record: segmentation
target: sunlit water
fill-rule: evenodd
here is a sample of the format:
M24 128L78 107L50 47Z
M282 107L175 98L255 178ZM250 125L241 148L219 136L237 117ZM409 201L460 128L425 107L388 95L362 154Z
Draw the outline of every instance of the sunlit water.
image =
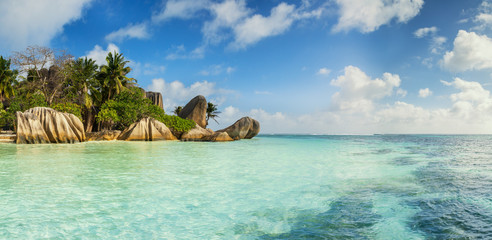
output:
M261 136L250 140L222 143L206 143L167 141L157 142L93 142L69 145L28 145L0 144L0 239L56 238L119 239L334 239L345 238L368 239L492 239L492 136L394 136Z

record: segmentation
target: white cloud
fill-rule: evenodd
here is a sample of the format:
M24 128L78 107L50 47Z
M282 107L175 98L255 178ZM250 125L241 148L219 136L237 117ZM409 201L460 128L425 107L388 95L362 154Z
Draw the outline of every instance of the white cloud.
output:
M474 21L473 22L477 24L476 26L471 29L473 29L478 31L482 31L488 28L492 28L492 4L487 1L483 1L479 7L478 8L478 14L474 17L470 19Z
M432 38L431 49L431 53L438 54L440 54L443 50L443 46L445 42L446 44L447 39L446 37L440 36L436 36Z
M161 92L163 96L163 102L166 112L170 112L177 106L184 106L190 100L194 97L198 95L202 95L207 98L207 100L219 105L223 104L228 95L234 94L234 91L229 90L220 88L217 88L215 83L206 81L192 83L190 86L185 86L185 84L179 81L167 82L161 78L157 79L153 79L151 85L147 86L147 89L151 91Z
M429 27L421 28L415 31L414 34L417 38L422 38L426 36L435 34L437 31L438 30L437 27L433 26L434 27Z
M116 52L119 53L120 51L119 47L112 43L109 43L105 51L101 46L97 45L95 46L93 50L89 51L86 55L87 58L90 58L96 61L97 64L100 65L106 64L106 58L109 52L114 53L112 52Z
M245 0L225 0L220 2L183 0L181 1L169 0L161 12L153 16L154 23L172 18L188 19L197 16L197 12L202 11L208 12L212 18L210 21L206 21L202 27L203 38L204 42L200 49L203 55L204 48L210 44L217 44L222 42L231 40L228 45L229 49L237 50L245 48L260 41L265 38L278 35L284 33L292 26L294 22L312 18L318 18L322 15L323 7L312 10L307 9L309 5L304 0L300 7L282 2L272 9L269 16L265 16L258 14L254 14L254 10L247 7ZM168 55L168 59L172 59L189 58L188 54L178 53Z
M205 9L210 3L208 0L168 0L160 12L156 13L151 17L154 22L160 22L168 20L174 18L188 19L194 17L198 11Z
M331 72L331 70L324 67L320 69L319 69L317 73L319 75L324 75L326 76L330 74Z
M58 34L63 32L63 27L67 24L77 20L82 16L83 10L87 7L92 0L52 0L48 1L30 0L18 0L14 1L0 1L0 21L3 25L0 29L0 45L8 47L10 49L21 49L31 45L49 45L51 39Z
M445 54L441 62L442 66L453 72L458 72L470 70L479 70L492 68L492 39L491 39L484 35L479 35L473 32L468 32L464 30L460 30L457 35L454 41L454 46L453 50Z
M257 14L245 20L234 28L235 41L230 45L234 48L244 48L249 45L253 44L266 37L278 35L286 31L291 26L295 19L293 14L295 10L295 6L284 3L281 3L271 10L270 16L267 17Z
M205 22L202 29L206 42L211 43L217 43L222 41L229 36L227 36L227 30L236 26L239 22L244 20L252 11L246 7L246 2L243 0L227 0L221 3L215 3L211 5L210 10L211 14L215 17L212 21Z
M405 23L417 15L424 4L424 0L372 0L368 1L352 0L336 0L336 3L340 6L338 23L334 27L333 32L348 31L352 29L357 29L361 32L366 33L377 30L381 26L389 23L394 19L399 23Z
M424 89L420 89L419 92L419 97L422 98L426 98L431 95L432 95L432 91L430 90L428 89L430 88L426 88Z
M148 27L146 23L142 23L140 24L134 24L136 25L130 24L125 27L111 33L106 36L105 39L107 41L115 41L120 42L128 38L128 39L132 38L141 39L146 39L150 37L150 35L148 31Z
M346 66L344 75L343 75L331 81L331 85L341 87L340 91L335 93L332 97L332 105L336 110L359 111L371 111L373 108L373 101L391 95L395 88L399 87L400 83L400 79L398 75L388 73L384 73L382 79L378 78L372 79L357 67L351 66Z
M347 66L344 74L332 82L341 86L342 90L338 94L348 100L357 102L361 100L351 95L360 95L372 105L371 111L365 111L365 108L358 108L353 111L340 111L340 109L334 109L306 114L292 114L275 111L267 111L261 108L246 110L231 106L221 109L219 124L212 122L210 126L213 129L220 129L228 126L243 116L249 116L259 121L261 126L261 133L303 133L326 134L359 134L392 133L415 134L419 133L458 134L492 133L492 95L479 83L456 78L451 82L441 81L445 86L454 87L457 91L449 95L449 107L443 108L430 109L401 101L383 105L382 100L393 92L400 81L397 75L387 73L380 79L371 79L357 67ZM430 90L420 89L431 95ZM397 92L403 90L398 88Z

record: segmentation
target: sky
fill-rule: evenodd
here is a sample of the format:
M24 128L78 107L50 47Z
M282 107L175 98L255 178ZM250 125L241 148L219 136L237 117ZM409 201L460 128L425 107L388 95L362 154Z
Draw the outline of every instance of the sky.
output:
M109 50L120 52L130 61L131 75L144 90L162 92L165 112L171 113L176 106L183 106L196 95L204 95L207 100L216 104L221 112L217 123L210 121L210 129L225 128L243 116L253 117L261 123L261 133L331 134L492 134L492 1L476 0L261 0L141 0L0 0L0 55L9 56L15 51L22 51L28 46L37 45L66 50L75 57L90 57L102 65Z

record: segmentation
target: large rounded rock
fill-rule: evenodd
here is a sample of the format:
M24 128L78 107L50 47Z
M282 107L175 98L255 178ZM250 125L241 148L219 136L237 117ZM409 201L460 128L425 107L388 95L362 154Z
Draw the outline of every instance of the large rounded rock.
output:
M200 127L205 128L207 124L206 117L207 106L207 102L204 96L200 95L199 95L194 98L187 104L185 106L180 112L178 116L185 119L189 119L195 121Z
M147 98L151 100L153 104L159 106L161 108L163 108L163 101L162 94L159 92L145 92L146 98Z
M18 144L27 143L69 143L82 142L86 140L84 127L80 119L72 114L59 112L50 108L42 107L35 107L23 112L16 112L17 122L17 136L16 141Z
M178 140L172 133L168 127L163 123L153 118L146 117L134 123L127 128L118 136L117 140L136 141L145 141L168 140Z
M231 138L235 140L242 139L250 139L257 135L259 133L260 129L260 125L258 121L249 117L243 117L230 126L224 129L223 129L216 132L226 132Z

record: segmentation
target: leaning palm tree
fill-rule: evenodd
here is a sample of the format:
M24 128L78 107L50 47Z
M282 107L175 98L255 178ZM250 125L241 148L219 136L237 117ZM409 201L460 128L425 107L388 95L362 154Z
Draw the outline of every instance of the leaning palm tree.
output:
M4 59L3 56L0 56L0 101L4 101L3 100L11 97L15 94L13 85L17 82L16 78L18 74L18 70L12 70L10 69L11 61L10 59Z
M122 91L135 84L135 79L126 76L131 70L131 68L125 65L130 61L125 61L123 55L119 53L114 52L114 54L110 52L106 58L107 65L101 66L100 71L97 77L100 83L103 97L104 97L104 101L112 99L116 95Z
M208 126L208 121L211 117L217 124L219 122L214 118L218 117L218 114L222 113L217 109L217 105L214 104L210 102L208 102L207 109L207 115L206 119L207 123Z

